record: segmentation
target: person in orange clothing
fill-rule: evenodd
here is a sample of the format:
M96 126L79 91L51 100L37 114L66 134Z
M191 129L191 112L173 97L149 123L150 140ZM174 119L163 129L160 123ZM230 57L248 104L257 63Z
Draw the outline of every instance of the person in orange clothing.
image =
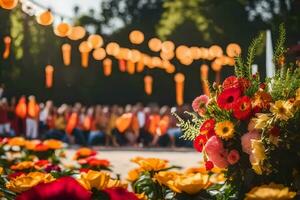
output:
M32 139L36 139L38 136L38 129L39 111L39 105L38 105L34 96L29 96L28 101L27 110L26 127L26 137Z
M160 111L160 117L158 122L156 122L156 126L155 133L153 139L151 143L152 146L157 146L157 144L160 138L166 134L168 130L170 122L170 108L166 106L163 106ZM158 121L158 118L157 119Z

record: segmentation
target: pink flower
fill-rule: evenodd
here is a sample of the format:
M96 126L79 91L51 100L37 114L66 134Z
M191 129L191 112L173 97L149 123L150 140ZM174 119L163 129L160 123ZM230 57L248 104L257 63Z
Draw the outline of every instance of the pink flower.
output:
M220 168L225 168L228 166L227 157L227 152L224 148L221 139L216 136L212 136L207 142L205 146L205 150L209 158L209 160L213 162L213 164Z
M241 141L243 152L244 152L250 155L251 153L251 140L254 139L260 139L260 133L258 131L254 130L245 134L241 137Z
M201 96L195 98L193 102L192 101L192 106L193 110L199 114L200 115L204 115L206 111L206 107L207 107L209 101L209 97L205 95L201 95Z
M239 152L236 150L231 150L227 156L227 160L229 163L229 164L233 165L239 161L240 157Z

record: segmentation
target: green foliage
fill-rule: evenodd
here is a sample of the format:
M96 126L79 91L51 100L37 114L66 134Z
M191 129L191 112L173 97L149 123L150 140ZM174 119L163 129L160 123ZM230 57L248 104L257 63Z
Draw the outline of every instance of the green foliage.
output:
M24 29L22 21L23 21L22 13L20 9L20 8L13 10L10 16L11 26L11 33L13 50L15 54L15 57L17 60L22 59L24 52L23 48L24 36Z
M286 32L283 22L281 25L280 23L279 30L279 36L277 40L274 53L273 58L273 62L275 65L279 63L280 60L286 51L286 48L284 47L286 39Z
M176 193L172 192L170 189L163 186L153 180L150 172L144 172L135 182L133 185L133 190L134 188L135 193L141 194L143 193L147 196L149 200L173 200Z
M237 192L236 188L229 184L216 184L208 189L208 193L217 200L225 200L234 199L238 199L236 191Z
M292 67L287 67L285 66L280 68L280 73L276 73L274 77L269 79L267 79L267 83L268 89L273 99L274 100L287 99L295 96L295 93L296 89L300 87L300 68L293 69Z
M241 56L236 57L235 60L236 61L235 68L235 74L237 77L241 77L250 79L251 81L252 77L252 65L254 61L255 55L256 57L257 50L262 43L263 35L261 32L253 41L252 41L248 49L248 53L247 55L246 62L245 64Z
M179 116L175 113L171 113L177 118L178 122L177 126L182 130L183 134L181 137L186 140L194 140L197 135L199 134L199 130L201 122L201 121L197 116L197 115L192 113L186 112L184 112L192 116L192 120L184 120Z

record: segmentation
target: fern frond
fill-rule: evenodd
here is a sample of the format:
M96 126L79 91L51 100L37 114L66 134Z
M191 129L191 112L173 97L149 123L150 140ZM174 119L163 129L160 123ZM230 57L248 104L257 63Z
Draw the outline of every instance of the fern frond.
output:
M181 137L182 138L186 140L194 140L195 138L199 133L199 128L196 124L189 120L185 121L179 116L175 113L173 111L172 115L174 115L177 119L178 121L177 126L182 130L183 134Z
M234 58L235 60L235 69L234 67L235 71L235 75L238 77L242 77L242 68L244 67L244 63L242 58L240 55Z
M284 24L282 24L284 23L280 24L279 29L279 36L277 40L274 53L273 58L273 62L275 65L275 67L278 62L279 64L279 61L286 51L286 48L284 47L286 39L286 32Z
M254 59L256 55L257 50L259 46L262 43L263 35L261 32L251 43L248 49L247 62L243 69L243 75L244 77L248 77L250 80L252 73L252 65L254 61Z

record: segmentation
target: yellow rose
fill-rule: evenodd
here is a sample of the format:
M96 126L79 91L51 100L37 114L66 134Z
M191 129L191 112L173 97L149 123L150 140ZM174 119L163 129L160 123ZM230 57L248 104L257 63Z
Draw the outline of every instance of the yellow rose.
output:
M109 180L106 187L109 188L114 188L119 187L127 189L128 185L126 182L116 179L109 179Z
M92 190L90 189L95 188L98 190L102 190L106 188L110 178L110 176L108 173L95 171L91 170L90 169L87 173L83 173L78 181L80 184L88 190Z
M251 145L252 153L250 157L250 161L252 165L253 170L258 174L262 174L263 170L262 168L263 166L263 162L266 158L265 152L265 148L261 140L253 140L255 139L251 140Z
M39 172L33 172L26 175L22 175L6 183L6 188L14 192L19 193L26 191L38 184L41 183L47 183L52 181L55 179L49 174L47 174Z
M141 168L138 168L134 169L128 172L127 180L130 182L133 182L137 180L140 174L143 170Z
M12 165L10 168L13 170L21 170L30 169L34 167L34 162L30 161L24 161L22 162L15 164L17 165Z
M251 191L246 194L245 200L285 200L294 199L297 193L289 191L289 188L282 185L272 183L268 185L263 185L258 187L254 187Z
M205 175L198 173L196 174L185 174L180 176L175 179L175 187L179 189L177 190L184 192L188 194L195 194L211 185L211 184L209 181L209 175Z
M48 139L50 140L45 140L43 143L51 149L55 150L57 149L61 149L63 147L63 143L61 141L53 139Z
M168 161L156 158L140 158L134 161L134 162L138 164L144 171L158 171L164 169L168 167Z
M20 137L16 137L9 139L8 144L11 146L24 146L25 145L25 141L26 141L24 138Z

